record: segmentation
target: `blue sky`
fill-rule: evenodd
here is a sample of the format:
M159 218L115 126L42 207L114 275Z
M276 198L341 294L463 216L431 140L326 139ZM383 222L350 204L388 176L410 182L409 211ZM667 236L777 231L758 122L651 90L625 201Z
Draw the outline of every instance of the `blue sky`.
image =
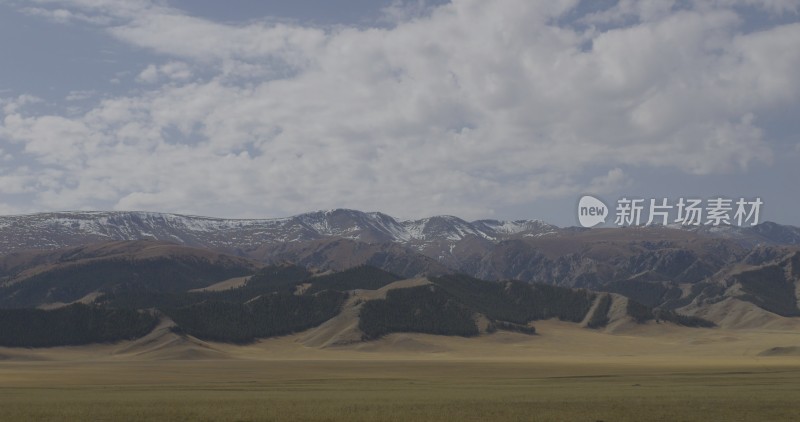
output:
M575 225L575 205L580 194L591 193L611 203L622 197L663 198L762 197L762 219L800 226L800 118L800 2L787 0L539 2L525 0L391 1L356 0L336 1L0 0L0 214L83 209L162 211L228 217L275 217L337 207L383 212L406 219L447 213L465 218L540 219L561 225Z

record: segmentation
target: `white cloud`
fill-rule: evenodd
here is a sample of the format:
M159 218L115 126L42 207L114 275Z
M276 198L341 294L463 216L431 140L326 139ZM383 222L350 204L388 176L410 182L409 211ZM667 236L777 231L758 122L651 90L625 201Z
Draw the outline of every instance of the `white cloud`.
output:
M185 81L192 78L193 74L188 64L183 62L172 61L160 66L152 64L148 65L137 77L137 81L148 84L153 84L163 79L170 81Z
M435 9L424 0L393 0L388 5L381 9L381 20L394 25L410 21L411 20L421 18L430 14Z
M61 23L83 22L93 24L102 25L111 23L111 20L103 16L92 16L85 14L72 12L72 11L64 9L50 9L35 7L22 8L23 12L29 15L45 18L54 22Z
M144 83L154 83L158 81L159 77L159 71L157 66L153 64L150 64L138 75L137 80Z
M772 148L757 117L777 107L797 107L800 94L795 74L800 65L800 25L785 25L747 34L741 33L742 17L727 4L678 9L661 4L621 2L615 9L583 20L615 23L605 31L556 24L577 2L551 2L463 0L397 18L393 28L321 28L259 22L242 25L221 24L189 16L158 3L134 2L117 9L111 0L54 1L61 8L120 22L106 29L111 36L169 58L147 65L136 78L145 86L126 95L103 99L90 111L77 117L28 114L6 104L0 136L23 146L26 155L52 174L37 196L40 207L81 208L103 203L119 209L150 209L208 214L248 216L278 215L342 206L413 216L443 213L486 218L496 209L545 197L609 190L630 183L624 169L655 166L698 174L737 172L772 160ZM587 167L612 169L598 178L585 177ZM624 23L626 15L638 15L636 23Z
M601 194L620 190L622 188L630 187L632 184L631 180L627 177L622 169L618 168L615 168L608 171L607 174L593 178L590 182L588 192Z
M32 95L27 94L23 94L18 96L14 98L0 98L0 106L2 106L3 113L8 114L16 113L20 108L34 104L42 103L44 101L40 98Z
M25 212L26 211L22 211L19 207L9 204L2 202L0 202L0 215L12 215L21 214Z
M682 3L675 0L648 1L636 0L620 0L610 7L587 15L581 18L581 22L592 24L618 24L633 19L643 22L651 22L659 20L682 8ZM796 0L694 0L690 2L693 9L705 11L719 9L752 8L776 16L786 14L797 14L800 9L800 1Z
M771 14L776 15L787 13L798 14L800 11L800 1L796 0L714 0L713 3L717 6L733 7L734 6L748 6L763 10ZM704 0L695 0L699 3Z
M65 100L70 102L75 101L81 101L85 100L90 99L97 95L97 92L93 90L76 90L70 92L65 98Z
M31 175L24 176L15 174L16 175L0 175L0 193L5 195L31 192L34 187L34 183L33 176Z

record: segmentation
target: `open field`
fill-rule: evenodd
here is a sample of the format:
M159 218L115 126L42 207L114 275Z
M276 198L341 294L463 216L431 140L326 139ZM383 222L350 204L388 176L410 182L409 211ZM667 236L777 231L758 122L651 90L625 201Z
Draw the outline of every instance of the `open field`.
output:
M267 361L119 362L87 363L39 362L0 364L3 375L0 390L0 418L11 421L30 420L112 420L217 421L278 420L303 421L414 420L469 421L500 420L549 420L618 421L622 420L707 421L795 420L800 410L800 365L660 366L619 363L452 362L424 361L294 361Z
M240 347L216 344L177 343L148 352L127 344L35 350L0 349L0 410L0 420L105 420L226 421L287 420L292 421L427 420L438 421L531 420L622 421L795 420L800 412L800 358L793 352L800 334L781 332L694 330L665 326L622 335L600 333L557 322L541 322L538 336L504 333L472 339L395 334L377 342L326 349L303 346L303 333ZM780 356L758 356L759 351L773 347L788 347ZM213 360L193 352L208 346L218 353Z

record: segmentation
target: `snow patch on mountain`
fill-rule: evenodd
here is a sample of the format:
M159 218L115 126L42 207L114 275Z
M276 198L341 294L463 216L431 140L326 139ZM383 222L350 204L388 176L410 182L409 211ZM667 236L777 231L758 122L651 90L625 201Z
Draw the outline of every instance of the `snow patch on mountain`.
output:
M375 212L369 213L344 209L336 209L308 213L286 218L264 219L225 219L197 216L148 212L114 212L92 211L46 213L12 216L0 216L0 250L7 252L23 248L31 249L56 247L110 240L128 240L151 239L174 242L197 246L248 249L253 249L265 243L271 243L312 240L327 237L340 237L371 243L391 242L405 244L420 250L433 243L453 244L471 236L495 242L516 235L534 235L558 229L538 220L505 221L485 220L469 222L453 216L437 216L415 220L400 221L388 215Z

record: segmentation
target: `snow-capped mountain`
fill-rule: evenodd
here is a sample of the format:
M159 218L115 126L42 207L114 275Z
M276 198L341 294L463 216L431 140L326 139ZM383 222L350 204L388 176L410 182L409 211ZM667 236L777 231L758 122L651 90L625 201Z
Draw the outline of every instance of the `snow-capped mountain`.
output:
M702 235L727 239L737 241L743 245L753 247L760 244L773 245L800 245L800 228L786 225L782 225L770 221L752 226L743 226L729 225L711 226L707 225L691 226L671 225L670 228L687 231Z
M748 250L760 245L800 245L800 228L765 222L755 227L651 227L612 229L559 228L537 220L504 221L484 220L469 222L453 216L438 216L416 220L399 220L382 213L337 209L308 213L286 218L251 220L226 219L145 212L64 212L0 217L0 256L27 250L43 249L48 250L112 241L153 240L212 250L267 262L291 262L314 267L339 270L366 263L403 275L430 274L453 270L488 279L552 280L572 286L588 286L594 283L590 278L577 276L588 273L606 274L596 279L631 277L637 267L636 262L653 263L664 257L669 273L693 270L687 280L697 281L713 273L729 260L743 258ZM593 267L604 255L637 256L629 268L604 271ZM694 247L700 243L717 252L713 258L700 258ZM587 257L586 250L594 250L598 257ZM682 249L690 250L688 254L675 254ZM654 249L662 251L650 257Z
M29 249L50 249L104 241L152 239L186 245L241 252L257 249L265 244L309 241L332 237L348 239L369 243L400 243L422 252L430 252L431 248L447 250L466 238L494 242L517 237L538 236L556 232L558 228L538 220L506 221L484 220L469 222L450 216L438 216L418 220L400 221L388 215L375 212L369 213L343 209L307 213L287 218L248 220L215 218L146 212L62 212L0 217L0 254Z
M250 262L254 266L287 262L322 271L338 271L366 264L406 278L441 275L456 272L488 280L520 280L623 294L647 306L686 310L687 314L702 316L709 311L708 305L728 299L752 304L784 318L800 315L795 293L800 290L800 229L766 222L754 227L694 227L560 228L535 220L511 221L482 220L470 222L449 215L405 221L383 214L340 209L308 213L281 219L237 220L142 212L69 212L0 217L0 287L10 288L14 281L29 276L28 268L57 266L84 256L90 261L100 257L95 251L124 250L147 249L146 257L161 256L169 262L185 263ZM753 309L747 303L740 310L743 315ZM136 240L155 240L160 242L111 242ZM129 258L113 262L123 267ZM47 251L25 252L36 248Z

